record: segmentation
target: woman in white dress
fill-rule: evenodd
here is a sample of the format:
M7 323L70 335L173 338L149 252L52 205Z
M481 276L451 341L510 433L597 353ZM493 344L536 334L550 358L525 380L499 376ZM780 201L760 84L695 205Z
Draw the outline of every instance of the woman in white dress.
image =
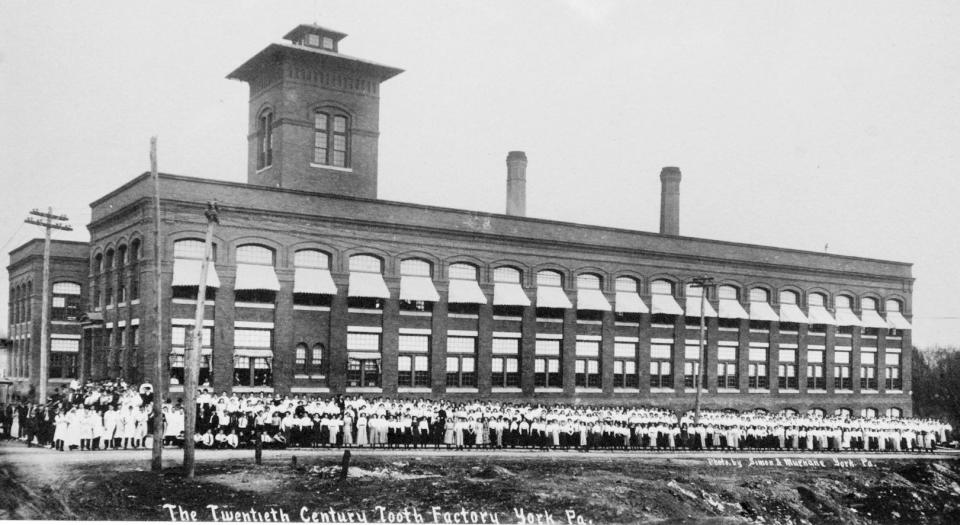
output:
M363 447L367 446L368 442L367 433L367 428L368 420L364 412L360 412L359 416L357 420L357 434L356 445L359 447Z
M61 409L57 414L55 420L54 445L55 449L59 451L64 451L64 443L68 426L67 417L65 411Z
M71 408L66 417L67 421L67 427L65 433L64 445L67 451L75 448L79 448L81 444L81 419L76 408Z
M126 449L129 447L136 448L138 447L137 415L134 410L134 406L130 405L123 412L120 423L123 431L123 448Z

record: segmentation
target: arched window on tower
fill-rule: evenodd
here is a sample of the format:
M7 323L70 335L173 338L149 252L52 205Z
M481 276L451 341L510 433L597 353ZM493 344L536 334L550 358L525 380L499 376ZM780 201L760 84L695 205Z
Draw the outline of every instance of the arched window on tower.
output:
M273 149L273 113L269 110L262 112L258 120L257 137L257 169L264 169L272 165Z

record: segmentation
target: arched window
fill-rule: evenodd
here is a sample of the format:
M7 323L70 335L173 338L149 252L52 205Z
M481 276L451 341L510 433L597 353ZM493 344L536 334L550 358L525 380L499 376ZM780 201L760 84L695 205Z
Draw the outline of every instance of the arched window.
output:
M892 312L902 312L902 305L900 301L895 299L890 299L885 302L885 309L888 314Z
M902 418L902 410L897 407L891 407L886 410L886 418Z
M329 270L329 256L321 251L310 249L296 251L294 258L295 273L294 280L294 294L293 298L295 307L305 307L305 309L324 308L330 307L332 303L332 297L338 292Z
M114 305L114 286L113 273L115 261L115 252L113 249L109 249L106 253L104 261L105 287L104 295L105 303L108 307Z
M274 269L275 259L274 250L262 245L249 244L237 246L236 255L237 271L235 283L235 302L242 303L273 304L279 289L279 283Z
M273 147L273 113L269 110L262 112L258 120L257 133L257 169L263 169L272 165Z
M851 310L853 302L852 298L846 295L838 295L836 298L836 307L838 310L842 309Z
M494 316L519 320L522 315L522 308L530 305L530 301L521 284L521 271L515 268L505 266L494 269L493 275L494 285Z
M834 410L833 414L838 417L845 418L850 418L852 415L852 411L848 408L841 407Z
M825 411L821 408L809 408L806 413L809 417L821 418L825 417Z
M350 166L349 149L349 118L344 114L331 109L319 109L314 114L314 164L338 167L346 167Z
M757 287L751 289L749 297L751 303L769 303L769 292L765 289Z
M565 293L563 289L563 277L559 272L551 270L542 270L536 273L537 293L537 318L562 319L563 315L563 309L571 308L572 305Z
M813 292L808 295L808 305L811 307L817 306L822 307L826 307L827 302L824 294L817 292Z
M350 273L348 295L348 304L350 308L369 310L383 310L383 300L390 297L390 293L383 279L382 272L383 264L380 258L366 254L350 256L348 264Z
M600 276L593 274L585 273L577 276L576 280L577 292L577 315L579 320L598 322L602 322L603 312L611 311L612 307L602 292L602 280Z
M315 374L323 374L322 368L324 357L324 347L321 343L316 343L311 350L311 358L310 364Z
M126 245L121 245L117 251L117 265L118 271L116 277L117 302L121 304L126 303L127 299L127 268L129 264L128 257L128 249Z
M873 419L877 417L877 410L874 408L863 408L861 411L861 417L868 419Z
M301 342L296 345L295 352L295 369L297 374L306 374L308 370L307 365L307 351L308 349L306 344Z
M783 416L791 417L793 416L797 416L798 414L797 410L796 410L792 408L784 408L778 412L778 415Z
M448 294L448 313L455 315L466 315L475 316L479 315L479 305L487 303L487 298L479 286L478 279L478 267L468 263L453 263L448 268L449 287Z
M788 304L795 305L799 304L798 296L797 292L790 290L784 290L780 292L780 301L781 305Z
M739 290L735 286L727 285L720 285L717 290L718 298L722 300L739 300Z
M350 272L382 273L382 264L379 258L369 255L355 255L350 257L349 262L349 268Z
M658 295L673 295L673 283L669 281L663 280L656 280L651 282L650 286L651 294Z
M202 271L202 262L205 256L205 241L198 239L183 239L173 242L174 262L174 270L172 286L173 300L188 301L196 300ZM212 262L208 265L206 285L205 300L210 301L215 300L216 289L220 285L215 266ZM216 261L216 244L211 246L212 261Z
M399 306L401 311L431 313L433 304L440 299L432 280L432 268L430 262L419 259L406 259L401 261L400 268L401 279L400 302Z
M509 267L499 267L494 270L494 283L521 283L521 272L515 268Z
M141 251L141 239L135 239L131 242L129 255L130 263L129 280L130 278L130 287L129 296L132 301L139 299L140 295L140 260L142 256Z

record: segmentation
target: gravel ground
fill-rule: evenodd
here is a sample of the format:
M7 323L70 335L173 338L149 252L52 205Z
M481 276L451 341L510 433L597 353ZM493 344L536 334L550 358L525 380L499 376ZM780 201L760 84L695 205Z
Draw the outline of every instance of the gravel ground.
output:
M374 523L422 519L426 523L632 523L960 523L960 461L956 452L929 454L897 454L727 453L482 451L473 453L441 450L355 450L347 479L339 481L341 450L265 450L263 465L254 465L252 450L198 451L197 478L188 481L180 474L181 450L165 449L163 473L149 472L150 450L59 453L48 449L29 449L19 443L0 443L0 519L166 520L195 517L200 520L289 519L293 521L344 522L363 520Z

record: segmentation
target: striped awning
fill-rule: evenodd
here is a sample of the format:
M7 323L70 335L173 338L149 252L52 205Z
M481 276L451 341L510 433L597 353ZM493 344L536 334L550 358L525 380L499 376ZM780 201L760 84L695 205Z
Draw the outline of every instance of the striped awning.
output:
M449 303L460 304L487 304L487 300L477 281L473 280L459 279L452 279L449 281L448 300Z
M719 301L719 317L726 319L750 319L749 315L738 300L734 299L721 298Z
M239 291L244 290L264 290L277 292L281 289L273 266L250 264L238 264L235 283L235 290Z
M381 298L386 299L390 297L390 293L382 276L380 273L357 272L351 272L349 275L348 292L349 297Z
M652 314L684 315L684 311L680 306L672 295L662 294L653 294L651 298L652 302Z
M577 310L604 311L611 311L612 307L600 290L596 289L579 289L577 293Z
M530 300L519 283L495 283L494 288L494 305L505 306L530 306Z
M407 301L422 301L437 302L439 299L439 295L430 277L424 276L401 276L400 296L400 300Z
M317 294L336 295L337 288L328 269L312 268L295 268L294 293Z
M615 297L615 311L619 313L648 313L649 309L636 292L629 292L617 291Z
M199 286L202 268L202 261L194 259L174 259L173 276L172 286ZM206 285L207 287L216 288L220 288L220 283L215 266L212 262L208 266Z

